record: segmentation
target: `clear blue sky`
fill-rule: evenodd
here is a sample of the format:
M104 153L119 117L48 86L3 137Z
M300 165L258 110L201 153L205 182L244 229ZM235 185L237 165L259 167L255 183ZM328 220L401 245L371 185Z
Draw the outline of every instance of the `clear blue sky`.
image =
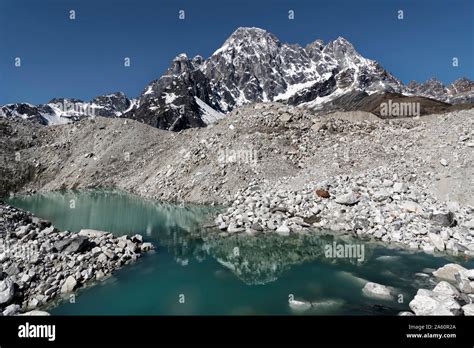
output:
M44 103L55 97L75 97L87 100L99 95L121 90L131 97L137 96L151 80L157 79L168 67L173 57L182 52L192 56L200 54L206 58L214 52L238 26L257 26L272 32L283 41L305 45L319 38L326 42L341 36L347 38L363 56L379 61L389 71L406 83L412 80L424 81L435 75L446 84L462 76L474 79L474 0L150 0L0 0L0 104L18 102ZM123 57L131 57L131 68L123 67ZM22 58L22 67L17 69L14 65L15 56ZM179 9L186 10L186 20L178 20ZM69 20L69 9L76 10L76 20ZM398 9L404 10L405 20L397 20ZM452 57L459 57L459 68L452 67ZM295 20L288 20L289 9L295 10Z

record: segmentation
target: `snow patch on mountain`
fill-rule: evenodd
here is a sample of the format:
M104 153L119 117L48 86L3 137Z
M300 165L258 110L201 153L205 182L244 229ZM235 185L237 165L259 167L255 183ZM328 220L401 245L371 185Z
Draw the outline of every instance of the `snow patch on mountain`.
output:
M207 104L197 97L194 97L198 105L202 111L202 113L201 117L206 124L210 124L215 122L216 121L225 117L226 115L212 108Z
M274 101L279 101L288 99L296 93L301 91L302 90L312 86L315 82L316 81L307 81L307 82L291 85L286 89L286 91L274 97Z

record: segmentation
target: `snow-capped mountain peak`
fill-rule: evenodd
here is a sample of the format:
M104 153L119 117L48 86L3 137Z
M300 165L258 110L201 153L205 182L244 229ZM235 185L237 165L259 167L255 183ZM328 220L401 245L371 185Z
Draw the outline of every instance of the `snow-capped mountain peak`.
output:
M220 48L213 53L213 56L227 52L233 51L234 52L238 52L247 47L257 48L265 51L275 46L278 46L280 42L277 37L263 29L252 27L240 27L232 33Z
M252 27L242 27L235 30L207 60L198 55L190 60L186 54L179 54L172 62L170 67L160 79L151 82L139 98L140 106L127 113L126 117L134 118L160 128L178 130L189 127L204 126L238 106L254 102L277 101L285 102L290 104L318 108L336 98L355 91L362 91L367 93L388 92L405 93L407 89L402 82L388 72L377 62L363 57L346 38L340 37L326 44L321 40L316 40L304 47L297 44L289 44L282 42L273 34L263 29Z

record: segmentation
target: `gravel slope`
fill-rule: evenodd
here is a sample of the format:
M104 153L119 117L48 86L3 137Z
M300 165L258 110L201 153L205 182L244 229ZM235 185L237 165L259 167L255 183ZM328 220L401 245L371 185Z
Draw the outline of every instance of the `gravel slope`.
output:
M474 196L473 173L473 109L446 114L425 116L418 119L377 120L373 114L357 112L352 116L359 121L350 122L351 113L339 113L320 117L308 111L273 103L253 105L236 110L228 117L209 127L202 129L192 129L177 133L162 131L131 120L100 118L85 120L75 124L50 127L27 126L23 122L1 121L0 126L16 134L1 133L2 150L3 162L1 170L6 173L1 186L4 192L15 191L27 181L26 189L49 191L64 188L81 188L103 186L114 186L146 196L169 200L224 203L251 181L267 180L278 187L294 189L340 174L357 174L381 166L389 168L396 174L418 184L438 198L473 205ZM443 158L449 163L446 167L439 163ZM23 175L26 167L33 173ZM15 154L19 155L20 160L15 161Z

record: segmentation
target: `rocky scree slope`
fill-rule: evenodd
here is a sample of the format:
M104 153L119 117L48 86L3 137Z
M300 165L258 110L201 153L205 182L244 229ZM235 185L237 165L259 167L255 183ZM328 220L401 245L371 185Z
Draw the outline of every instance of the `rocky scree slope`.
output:
M10 192L15 192L25 184L33 179L33 175L35 171L34 164L29 161L22 159L19 150L36 146L39 142L35 133L40 131L40 127L38 124L14 120L4 120L0 119L0 197L6 195Z

